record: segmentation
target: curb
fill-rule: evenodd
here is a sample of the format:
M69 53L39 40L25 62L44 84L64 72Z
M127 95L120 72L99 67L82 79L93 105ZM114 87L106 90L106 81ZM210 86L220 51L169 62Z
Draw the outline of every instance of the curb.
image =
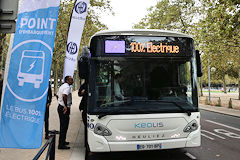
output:
M199 108L200 110L204 110L208 111L222 114L232 116L239 118L240 118L240 110L231 109L227 108L219 107L211 106L207 105L199 104Z

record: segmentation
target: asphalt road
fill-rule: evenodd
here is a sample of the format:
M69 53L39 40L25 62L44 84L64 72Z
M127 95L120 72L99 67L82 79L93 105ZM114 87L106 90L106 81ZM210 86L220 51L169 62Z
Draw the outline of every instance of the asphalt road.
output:
M197 158L195 159L204 160L239 160L240 154L240 118L235 117L206 111L201 111L201 125L202 143L201 147L197 149L188 149L186 150Z
M92 155L87 158L89 160L149 160L190 160L194 159L201 160L239 160L240 154L240 118L235 117L216 113L202 110L201 113L202 144L201 147L193 148L178 149L166 150L153 151L135 152L130 152L108 153L101 153Z

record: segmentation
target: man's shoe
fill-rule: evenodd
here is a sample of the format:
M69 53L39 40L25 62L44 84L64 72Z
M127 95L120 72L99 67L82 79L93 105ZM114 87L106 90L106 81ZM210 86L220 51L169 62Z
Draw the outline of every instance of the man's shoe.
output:
M65 146L58 146L58 149L62 149L65 150L70 149L70 147L63 145Z
M71 143L67 142L64 142L64 145L69 145Z

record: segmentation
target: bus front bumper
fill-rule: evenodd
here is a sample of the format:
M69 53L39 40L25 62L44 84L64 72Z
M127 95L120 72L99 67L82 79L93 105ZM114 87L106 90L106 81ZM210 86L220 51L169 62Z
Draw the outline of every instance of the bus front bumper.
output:
M195 131L190 133L187 138L169 139L160 140L146 141L120 141L108 142L104 137L96 135L93 133L89 135L94 136L95 141L88 141L89 146L91 152L109 152L128 151L137 151L152 150L171 149L178 148L193 147L197 147L201 145L200 127L199 129Z

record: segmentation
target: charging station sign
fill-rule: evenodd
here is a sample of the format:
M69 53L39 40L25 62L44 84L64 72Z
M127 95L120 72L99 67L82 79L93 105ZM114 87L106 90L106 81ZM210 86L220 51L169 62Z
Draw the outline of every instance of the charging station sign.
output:
M10 62L3 100L1 111L0 134L0 148L23 148L27 149L40 147L42 143L42 137L47 95L51 65L57 22L60 0L25 0L22 5L18 14L17 25L10 57Z

